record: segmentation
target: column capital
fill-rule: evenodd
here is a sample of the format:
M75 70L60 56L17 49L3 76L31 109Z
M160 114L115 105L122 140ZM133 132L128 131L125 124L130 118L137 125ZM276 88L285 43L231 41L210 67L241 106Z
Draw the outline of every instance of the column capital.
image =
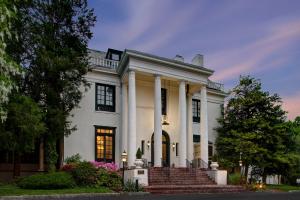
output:
M179 83L183 83L186 84L188 82L186 80L182 79L181 80L180 78Z
M208 88L207 87L207 86L208 85L205 84L201 85L201 90L204 89Z
M160 74L154 74L152 75L156 78L157 77L161 78L159 77L163 76Z
M135 74L135 70L131 69L129 69L128 72L130 74Z

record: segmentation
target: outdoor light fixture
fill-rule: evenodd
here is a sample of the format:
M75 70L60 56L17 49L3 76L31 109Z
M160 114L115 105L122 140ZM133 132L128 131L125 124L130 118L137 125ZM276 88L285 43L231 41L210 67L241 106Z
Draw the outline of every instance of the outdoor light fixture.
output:
M173 141L172 146L173 152L175 150L175 146L176 146L174 142Z
M167 120L167 116L165 114L163 117L163 121L162 125L169 125L169 122Z
M242 163L243 164L241 159L242 153L241 151L240 154L239 166L242 167Z
M147 148L149 151L150 145L150 141L148 141L147 144Z
M127 160L127 154L125 150L124 150L121 156L122 160L122 162L126 162Z
M122 181L124 185L124 181L125 167L125 163L127 160L127 154L125 150L124 150L122 154L121 153L121 157L123 164L123 178L122 176L123 181Z

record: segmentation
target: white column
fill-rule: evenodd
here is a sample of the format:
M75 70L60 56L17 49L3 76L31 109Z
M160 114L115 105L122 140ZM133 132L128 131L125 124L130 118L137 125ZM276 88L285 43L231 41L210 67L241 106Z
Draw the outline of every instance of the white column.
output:
M186 119L187 114L186 111L186 92L185 85L186 85L185 81L181 81L179 85L179 119L180 133L179 154L179 167L186 167L186 152L187 154L186 146L187 142L186 138L187 138Z
M121 146L121 153L125 150L127 152L128 152L127 145L127 141L128 123L128 100L127 102L128 98L127 91L128 93L127 86L125 83L122 83L122 123L122 129Z
M128 88L128 166L130 167L134 166L134 163L136 155L136 88L135 77L135 73L134 71L130 71L129 73Z
M207 103L207 95L206 86L202 86L201 91L201 103L200 126L201 144L200 142L201 148L201 153L200 155L202 160L206 163L208 163L208 128Z
M155 78L155 88L154 111L154 167L161 167L162 151L162 125L161 121L162 115L161 94L161 81L160 76L156 75Z
M192 103L192 94L189 94L188 97L187 110L188 108L187 115L187 159L190 161L194 160L193 159L193 130L192 132L193 124L193 120Z

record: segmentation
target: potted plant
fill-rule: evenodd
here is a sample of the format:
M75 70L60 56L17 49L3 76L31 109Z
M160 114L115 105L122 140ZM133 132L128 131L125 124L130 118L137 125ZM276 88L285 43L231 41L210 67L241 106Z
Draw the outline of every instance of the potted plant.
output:
M139 147L136 154L136 159L134 163L137 169L141 169L143 165L142 157L142 153Z
M217 170L217 169L219 166L218 161L217 163L218 158L216 154L215 153L212 157L212 161L210 165L211 169L213 170Z

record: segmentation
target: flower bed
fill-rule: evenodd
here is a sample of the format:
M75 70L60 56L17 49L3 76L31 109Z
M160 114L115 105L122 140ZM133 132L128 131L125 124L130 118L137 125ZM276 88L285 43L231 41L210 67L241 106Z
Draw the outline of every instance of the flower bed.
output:
M118 165L112 162L113 163L110 163L100 162L94 161L89 162L96 168L98 169L101 168L105 169L111 172L117 172L119 168L118 169Z

